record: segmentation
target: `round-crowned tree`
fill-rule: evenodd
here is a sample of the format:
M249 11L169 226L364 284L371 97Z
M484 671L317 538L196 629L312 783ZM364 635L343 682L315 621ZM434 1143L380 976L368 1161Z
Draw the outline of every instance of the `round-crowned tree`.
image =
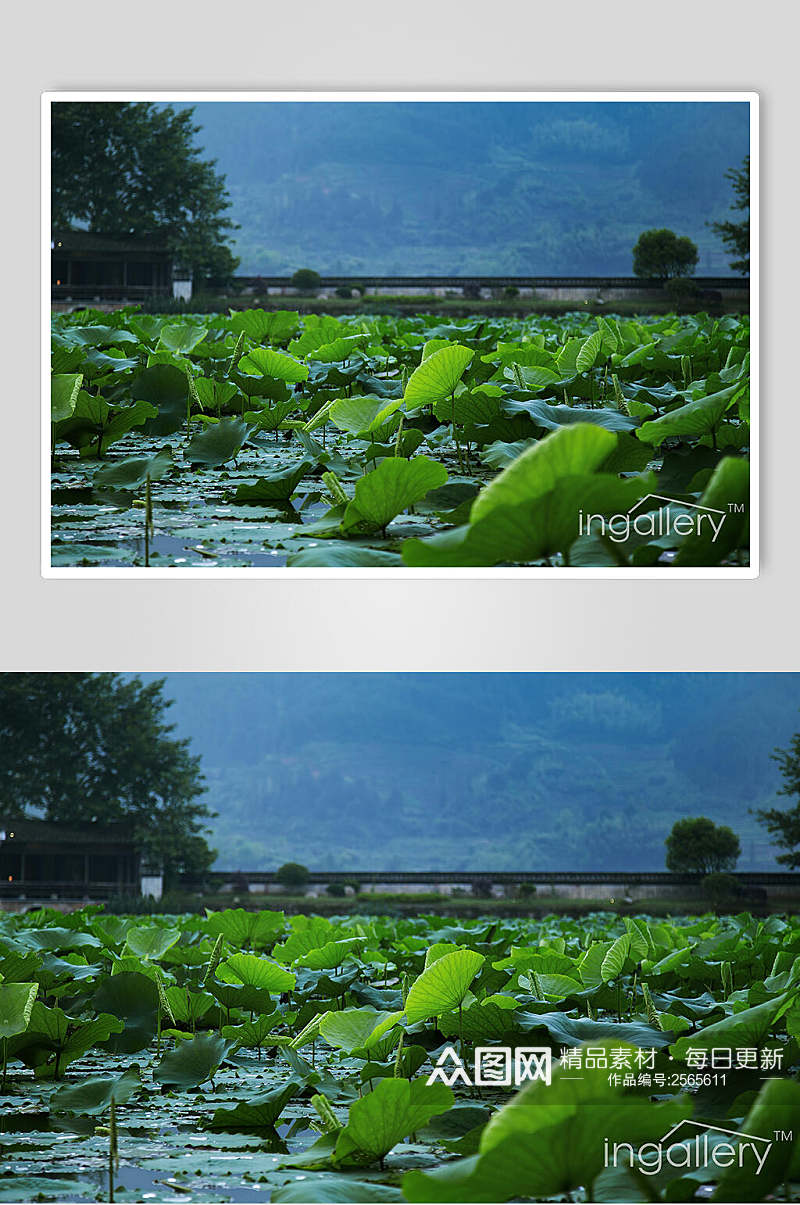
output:
M302 293L312 293L320 287L321 283L321 277L315 270L308 268L299 268L292 276L291 280L292 286Z
M637 277L666 279L691 276L695 271L698 260L698 248L692 240L685 236L679 236L669 229L662 228L643 231L633 249L633 271Z
M666 865L669 870L676 872L707 874L733 870L741 852L739 838L730 827L716 824L706 817L683 818L676 822L666 840Z
M307 867L296 862L286 862L276 872L276 880L290 891L300 891L308 884L310 873Z

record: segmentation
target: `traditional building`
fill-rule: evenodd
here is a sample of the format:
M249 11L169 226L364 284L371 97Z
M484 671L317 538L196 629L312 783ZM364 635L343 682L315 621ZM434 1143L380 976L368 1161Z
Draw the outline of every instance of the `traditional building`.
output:
M123 826L105 825L71 826L37 819L4 817L0 814L0 899L63 900L99 900L115 895L161 894L161 877L147 870L128 830Z
M191 277L174 263L172 254L159 236L118 238L77 229L55 234L51 241L51 297L54 302L139 301L150 298L180 297L188 301L192 293Z

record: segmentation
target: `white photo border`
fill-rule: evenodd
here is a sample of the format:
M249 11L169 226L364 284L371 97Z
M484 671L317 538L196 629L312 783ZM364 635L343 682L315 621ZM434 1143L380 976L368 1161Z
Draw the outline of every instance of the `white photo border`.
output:
M41 208L40 273L41 313L41 576L46 579L195 579L288 580L305 578L406 580L415 579L533 579L558 581L588 579L677 581L686 579L751 580L760 576L759 444L760 440L759 384L759 93L753 90L599 91L429 91L317 90L245 91L144 90L54 90L41 93ZM224 102L390 103L407 102L465 103L608 102L657 102L748 103L749 111L751 186L750 221L750 318L751 324L750 565L745 567L669 567L589 568L549 567L363 568L298 568L286 566L241 568L161 567L54 567L51 563L50 436L50 380L51 105L66 101L183 103Z

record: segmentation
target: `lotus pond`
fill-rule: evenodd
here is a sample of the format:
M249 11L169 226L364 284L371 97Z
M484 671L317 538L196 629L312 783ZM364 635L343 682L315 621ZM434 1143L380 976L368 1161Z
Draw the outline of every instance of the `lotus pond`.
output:
M702 916L664 921L599 912L584 918L455 921L439 916L400 920L370 916L332 918L233 909L200 915L124 918L89 907L66 916L50 910L0 916L0 1201L427 1201L655 1201L795 1199L800 1186L800 1151L796 1122L800 1105L800 924L795 917ZM614 1143L630 1156L609 1164ZM654 1171L653 1149L666 1153Z
M404 569L482 566L740 566L748 564L749 322L746 317L701 315L631 320L574 313L558 318L474 318L445 323L433 316L340 319L287 311L249 310L214 316L148 316L129 308L109 314L87 311L54 317L52 327L52 493L51 564L56 567L295 567ZM698 517L718 516L718 535Z

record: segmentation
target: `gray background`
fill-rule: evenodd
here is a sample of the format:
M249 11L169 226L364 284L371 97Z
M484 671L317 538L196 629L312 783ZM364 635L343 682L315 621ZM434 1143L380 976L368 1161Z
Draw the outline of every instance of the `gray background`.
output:
M230 5L198 0L139 0L132 6L41 1L9 10L5 29L8 54L2 77L5 180L3 187L3 466L0 474L4 616L0 629L0 670L269 670L800 669L797 624L800 401L794 365L799 355L796 210L798 193L796 32L784 4L673 0L663 7L626 2L481 5L468 0L412 0L390 5L361 0L285 5L249 0ZM40 577L39 388L39 131L41 91L60 88L235 89L757 89L761 95L762 274L761 577L750 581L664 581L366 580L44 580Z

